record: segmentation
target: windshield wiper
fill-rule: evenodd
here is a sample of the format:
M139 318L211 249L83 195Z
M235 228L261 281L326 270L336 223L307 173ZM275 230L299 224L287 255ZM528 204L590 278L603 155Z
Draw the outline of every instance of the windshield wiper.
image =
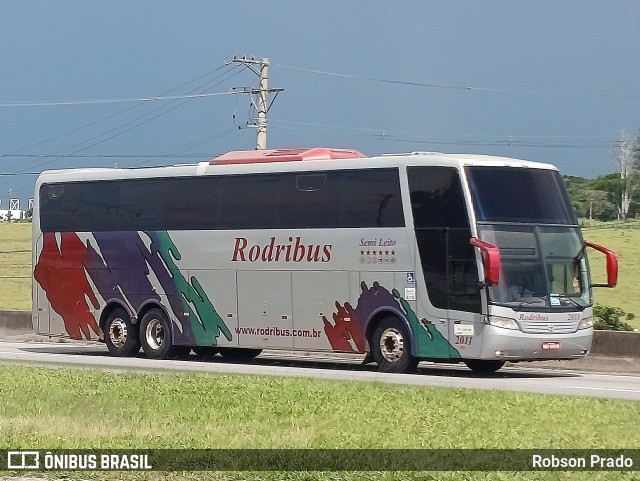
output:
M583 305L566 295L558 295L557 297L562 301L567 301L572 304L576 307L581 311L582 311L587 307Z
M491 301L492 304L497 305L508 307L516 311L520 310L525 306L530 306L534 305L539 306L546 306L545 298L538 296L534 296L530 297L524 297L519 300L509 301L505 302Z
M545 306L545 302L543 298L537 297L538 298L527 299L523 299L525 300L518 301L516 306L508 306L511 307L517 311L521 310L524 306L540 305Z

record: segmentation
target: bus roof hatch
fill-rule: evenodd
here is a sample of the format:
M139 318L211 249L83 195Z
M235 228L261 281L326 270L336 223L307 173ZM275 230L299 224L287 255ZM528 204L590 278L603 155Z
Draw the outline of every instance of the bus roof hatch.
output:
M315 148L300 148L298 149L280 149L235 151L229 152L214 159L209 163L212 165L239 164L281 162L313 160L328 160L358 158L364 158L365 156L357 150L345 149Z

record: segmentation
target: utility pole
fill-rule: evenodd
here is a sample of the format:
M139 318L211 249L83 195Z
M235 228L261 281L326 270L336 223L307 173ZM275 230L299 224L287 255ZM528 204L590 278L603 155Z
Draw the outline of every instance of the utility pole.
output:
M238 93L246 93L251 94L252 98L251 102L257 113L257 118L252 119L247 125L257 127L256 150L266 149L267 143L267 115L270 108L278 93L285 89L270 89L268 86L268 72L269 62L268 58L263 58L259 60L252 58L248 58L244 57L234 57L229 63L234 63L243 65L255 73L259 78L259 89L254 89L246 88L238 89ZM268 101L269 93L276 93L270 104Z

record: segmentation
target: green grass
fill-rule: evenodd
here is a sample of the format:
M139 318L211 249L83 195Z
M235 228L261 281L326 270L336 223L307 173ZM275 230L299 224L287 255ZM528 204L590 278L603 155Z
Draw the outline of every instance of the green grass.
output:
M449 448L463 446L467 448L630 448L640 446L640 419L637 402L618 400L457 389L403 386L358 382L342 382L312 379L210 374L185 374L113 373L82 369L74 370L3 366L0 375L5 394L0 402L0 445L45 448L122 447L172 448L181 446L197 448ZM555 424L562 417L563 431L558 433Z
M107 372L84 369L55 369L26 367L0 364L0 384L4 393L0 398L0 449L199 448L512 448L557 449L636 448L640 443L640 419L637 402L619 400L491 391L389 385L374 383L234 375ZM207 473L207 479L329 479L325 473ZM568 473L483 473L479 479L565 479L604 479L596 473L582 473L574 478ZM343 474L330 479L431 479L424 473L385 474L381 473ZM475 479L475 475L459 473L433 473L433 479ZM606 479L630 479L619 473L607 473ZM179 475L200 480L204 473ZM97 473L97 478L113 478L114 474Z
M31 311L31 223L0 223L0 310L10 310Z
M621 308L625 311L636 314L636 318L628 322L633 328L640 329L640 228L610 228L583 228L583 234L586 240L605 246L617 254L619 263L619 277L618 286L612 289L606 288L594 288L594 298L597 303ZM604 282L606 278L604 263L604 256L591 249L588 252L594 282Z

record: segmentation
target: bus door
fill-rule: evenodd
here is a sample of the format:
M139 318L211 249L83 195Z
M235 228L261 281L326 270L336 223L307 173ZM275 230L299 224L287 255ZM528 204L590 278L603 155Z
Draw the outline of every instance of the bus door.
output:
M448 336L453 356L456 352L463 357L472 357L474 352L479 352L482 333L481 294L476 259L474 249L470 242L470 231L466 229L448 229L447 234L447 277L448 285L447 298L448 320Z
M479 346L477 338L480 333L481 310L480 293L474 248L470 245L471 229L459 172L455 167L435 166L416 166L407 168L412 212L417 246L426 289L427 302L419 301L426 309L425 328L430 332L421 357L453 357L468 356L475 346ZM437 345L430 340L442 337ZM425 293L425 288L417 291Z
M429 333L429 340L442 337L446 344L429 342L422 357L448 357L455 358L468 356L474 348L479 349L480 326L482 319L477 266L473 249L469 241L469 230L465 228L433 228L417 230L416 237L419 250L422 270L426 289L417 289L418 294L426 293L426 299L420 299L421 308L427 315L422 322Z

